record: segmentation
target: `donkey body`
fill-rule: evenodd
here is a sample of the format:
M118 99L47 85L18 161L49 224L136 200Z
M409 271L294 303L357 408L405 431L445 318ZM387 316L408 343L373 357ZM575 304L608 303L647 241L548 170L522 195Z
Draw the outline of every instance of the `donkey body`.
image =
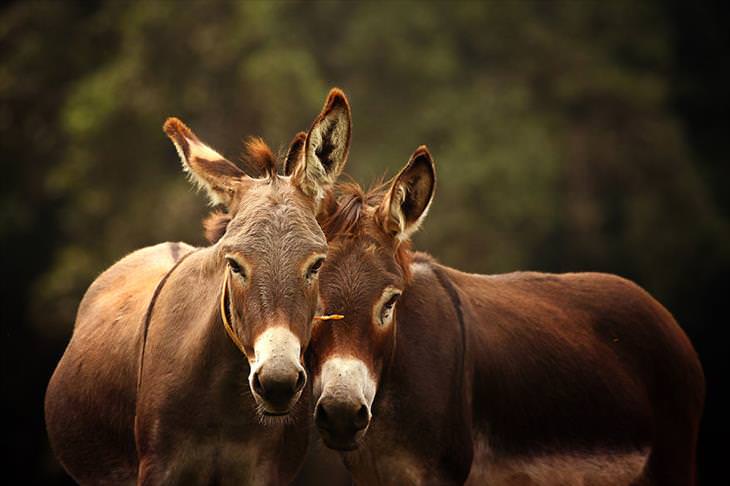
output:
M696 441L703 396L701 371L691 345L668 312L637 285L615 276L591 273L556 275L527 272L494 276L469 275L443 266L419 255L412 266L412 280L399 302L396 350L373 407L375 416L365 438L364 449L344 454L351 469L364 472L364 484L410 478L416 482L462 482L470 472L468 484L599 484L608 485L631 484L645 476L648 484L693 484Z
M337 202L332 202L324 226L330 250L322 272L320 292L326 311L345 315L344 320L315 324L310 350L315 419L325 444L340 451L357 484L625 484L694 485L695 446L704 397L704 378L694 348L670 314L647 293L629 281L612 275L589 273L557 275L525 272L494 276L467 274L435 263L429 256L410 252L407 238L419 225L431 201L435 177L429 153L421 147L388 189L364 194L354 187L344 187Z
M155 289L159 282L179 259L195 248L183 243L165 243L138 250L124 258L101 274L89 288L79 306L73 337L52 378L46 397L46 420L49 436L58 458L78 482L134 483L137 473L137 454L134 435L135 402L139 356L141 351L143 329L142 322Z
M82 484L284 484L292 481L304 458L309 430L310 407L306 373L302 364L318 302L318 271L326 251L326 241L316 219L321 199L343 167L349 146L350 119L348 102L339 90L333 90L309 132L297 135L292 146L301 157L286 159L296 170L291 177L278 176L272 152L258 139L248 144L251 161L267 174L254 180L203 143L180 121L171 119L164 125L192 179L207 191L212 201L226 206L228 215L215 217L216 244L198 250L182 243L166 243L134 252L103 273L89 288L79 307L73 336L49 384L46 396L46 421L52 447L69 474Z

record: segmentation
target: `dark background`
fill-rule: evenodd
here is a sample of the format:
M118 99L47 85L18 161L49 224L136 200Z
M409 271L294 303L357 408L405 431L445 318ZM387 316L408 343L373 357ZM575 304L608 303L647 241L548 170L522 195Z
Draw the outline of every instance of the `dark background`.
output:
M98 273L131 250L168 239L203 244L200 220L208 209L183 178L175 151L160 129L166 116L179 115L208 143L235 160L244 135L262 135L277 149L310 124L330 86L342 86L352 102L355 132L348 171L363 184L401 167L418 144L428 144L437 162L439 185L433 208L415 244L447 264L472 272L495 273L526 269L556 272L592 270L616 273L637 281L669 308L694 342L705 368L708 390L699 454L699 470L703 485L725 476L721 472L727 400L720 397L725 356L726 290L730 267L729 47L727 2L547 2L391 3L135 2L11 2L0 9L0 103L2 287L2 383L4 474L30 483L61 484L68 481L49 450L43 419L43 397L46 383L70 336L77 302Z

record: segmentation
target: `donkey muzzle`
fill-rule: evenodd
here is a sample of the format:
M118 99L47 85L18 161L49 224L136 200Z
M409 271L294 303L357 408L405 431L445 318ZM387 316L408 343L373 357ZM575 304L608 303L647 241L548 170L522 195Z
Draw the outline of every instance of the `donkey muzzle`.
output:
M294 366L268 363L263 365L252 376L252 388L267 404L265 412L274 415L287 413L303 388L306 382L306 373L300 365Z
M363 400L344 400L329 396L320 399L315 410L315 422L326 445L331 448L341 450L352 450L357 448L357 444L364 434L370 420L370 410Z
M256 340L254 346L255 360L251 365L251 371L249 377L249 383L255 398L263 410L264 414L271 415L284 415L290 412L291 408L296 404L306 383L307 374L300 362L300 352L301 348L298 338L286 327L274 327L263 332Z
M334 356L324 362L320 373L315 380L315 396L319 395L314 415L315 421L323 440L328 447L340 450L352 450L357 448L360 440L365 435L371 419L371 407L375 396L376 384L367 366L362 360L352 357Z

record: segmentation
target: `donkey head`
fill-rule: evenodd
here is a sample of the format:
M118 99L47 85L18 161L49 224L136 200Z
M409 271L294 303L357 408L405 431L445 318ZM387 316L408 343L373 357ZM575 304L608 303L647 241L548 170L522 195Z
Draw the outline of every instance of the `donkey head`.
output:
M206 191L212 203L225 206L227 212L218 214L207 225L208 232L219 229L214 248L214 273L221 278L220 307L221 325L246 357L250 366L249 383L259 412L264 415L286 415L299 399L307 377L302 361L311 336L311 323L318 304L318 274L327 251L326 239L316 219L323 198L345 165L350 143L350 109L346 98L340 90L333 89L308 133L299 133L292 143L286 162L292 176L277 175L275 156L262 140L248 142L249 159L264 169L265 177L251 178L234 164L203 143L178 119L169 119L163 128L176 146L185 170L196 184Z
M395 351L396 329L396 304L409 279L409 236L420 226L434 195L435 171L431 157L426 147L420 147L389 186L385 185L366 194L354 185L342 185L337 201L331 205L323 225L329 241L329 254L321 272L320 294L324 310L345 316L342 320L319 322L314 326L309 358L311 371L314 375L315 421L326 444L331 448L349 450L355 449L366 431L372 416L371 408L381 379Z

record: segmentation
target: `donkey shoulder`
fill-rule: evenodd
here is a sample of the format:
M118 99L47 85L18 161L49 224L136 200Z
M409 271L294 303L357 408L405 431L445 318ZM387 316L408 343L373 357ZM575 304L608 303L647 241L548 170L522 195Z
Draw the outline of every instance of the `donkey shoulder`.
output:
M111 296L118 293L133 294L137 290L142 291L150 285L154 286L161 277L184 255L196 248L183 242L165 242L159 244L139 249L127 255L100 274L88 288L79 306L78 315L81 316L91 308L101 304L103 308Z
M559 306L566 314L586 317L591 316L591 321L598 325L609 322L626 326L650 327L652 333L660 330L664 333L674 334L679 328L672 314L644 289L632 281L617 275L604 273L590 272L555 274L532 272L518 272L498 277L511 292L528 295L539 308L541 303ZM633 331L642 334L638 328Z
M495 275L483 275L467 274L453 270L449 273L463 286L477 291L477 295L497 300L516 301L529 301L538 306L550 304L560 305L564 309L580 309L584 311L597 311L624 314L628 313L633 314L639 313L657 320L671 322L675 321L670 313L645 290L631 280L612 274L593 272L567 273L560 274L524 271Z

